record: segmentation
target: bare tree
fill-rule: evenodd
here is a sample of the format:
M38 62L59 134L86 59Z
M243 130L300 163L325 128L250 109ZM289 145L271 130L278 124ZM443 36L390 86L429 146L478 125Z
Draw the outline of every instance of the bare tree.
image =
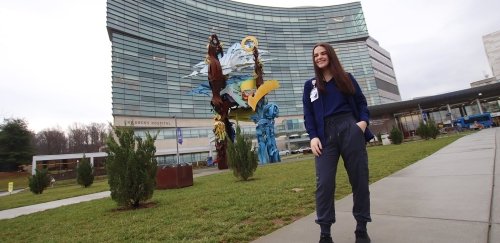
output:
M64 132L58 128L48 128L50 129L45 129L37 133L35 137L36 154L43 154L47 155L56 154L62 154L67 152L68 140Z
M89 139L89 135L87 130L85 126L77 123L74 123L73 125L69 127L68 132L68 143L69 151L67 152L73 153L91 152L88 151Z
M33 140L36 147L36 154L51 154L74 153L98 152L105 144L107 136L110 130L110 128L107 124L94 122L88 125L75 123L69 127L67 135L59 128L51 128L45 129L34 135Z
M89 125L87 125L87 131L89 138L89 152L98 152L101 147L105 145L107 134L109 129L106 124L102 123L92 123Z

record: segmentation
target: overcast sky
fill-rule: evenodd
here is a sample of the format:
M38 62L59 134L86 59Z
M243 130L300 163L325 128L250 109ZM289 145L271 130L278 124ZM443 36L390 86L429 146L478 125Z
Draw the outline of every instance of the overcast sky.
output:
M111 45L106 30L106 2L93 0L27 0L3 1L0 5L0 124L4 118L23 118L27 120L30 128L36 132L46 128L59 127L64 130L73 123L112 122L111 109ZM491 72L483 46L482 36L500 30L500 0L361 0L370 36L378 40L381 46L391 53L392 60L403 100L469 88L471 82L482 79ZM305 1L283 0L237 0L253 4L283 7L304 6ZM323 6L351 2L342 0L307 0L308 6Z

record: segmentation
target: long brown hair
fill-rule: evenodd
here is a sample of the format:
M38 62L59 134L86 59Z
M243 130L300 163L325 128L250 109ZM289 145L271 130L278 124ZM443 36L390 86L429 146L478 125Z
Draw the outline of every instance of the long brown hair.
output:
M316 78L317 82L316 81L316 86L320 92L325 93L326 91L325 85L326 81L320 68L316 64L314 60L314 49L319 46L322 46L326 50L329 60L329 64L327 68L331 71L335 81L338 88L342 93L349 94L355 94L355 90L351 80L348 74L344 70L332 46L327 43L322 42L316 44L313 49L313 56L312 56L315 73Z

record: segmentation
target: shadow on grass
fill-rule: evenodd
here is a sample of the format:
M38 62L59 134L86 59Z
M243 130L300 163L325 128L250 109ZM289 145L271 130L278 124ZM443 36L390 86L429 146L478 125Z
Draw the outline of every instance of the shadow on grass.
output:
M146 202L140 203L138 207L123 206L121 207L116 208L109 210L112 212L116 212L131 211L143 209L154 208L156 208L159 203L156 201L150 201Z

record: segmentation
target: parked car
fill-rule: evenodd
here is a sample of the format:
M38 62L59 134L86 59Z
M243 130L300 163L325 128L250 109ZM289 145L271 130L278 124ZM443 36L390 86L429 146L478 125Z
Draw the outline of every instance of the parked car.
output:
M287 156L291 154L291 151L289 150L283 150L279 152L279 155L282 156Z
M312 149L311 148L307 146L304 146L296 150L294 150L293 149L292 154L303 154L312 153Z
M309 147L305 146L300 148L299 149L299 153L305 154L312 153L312 149Z

